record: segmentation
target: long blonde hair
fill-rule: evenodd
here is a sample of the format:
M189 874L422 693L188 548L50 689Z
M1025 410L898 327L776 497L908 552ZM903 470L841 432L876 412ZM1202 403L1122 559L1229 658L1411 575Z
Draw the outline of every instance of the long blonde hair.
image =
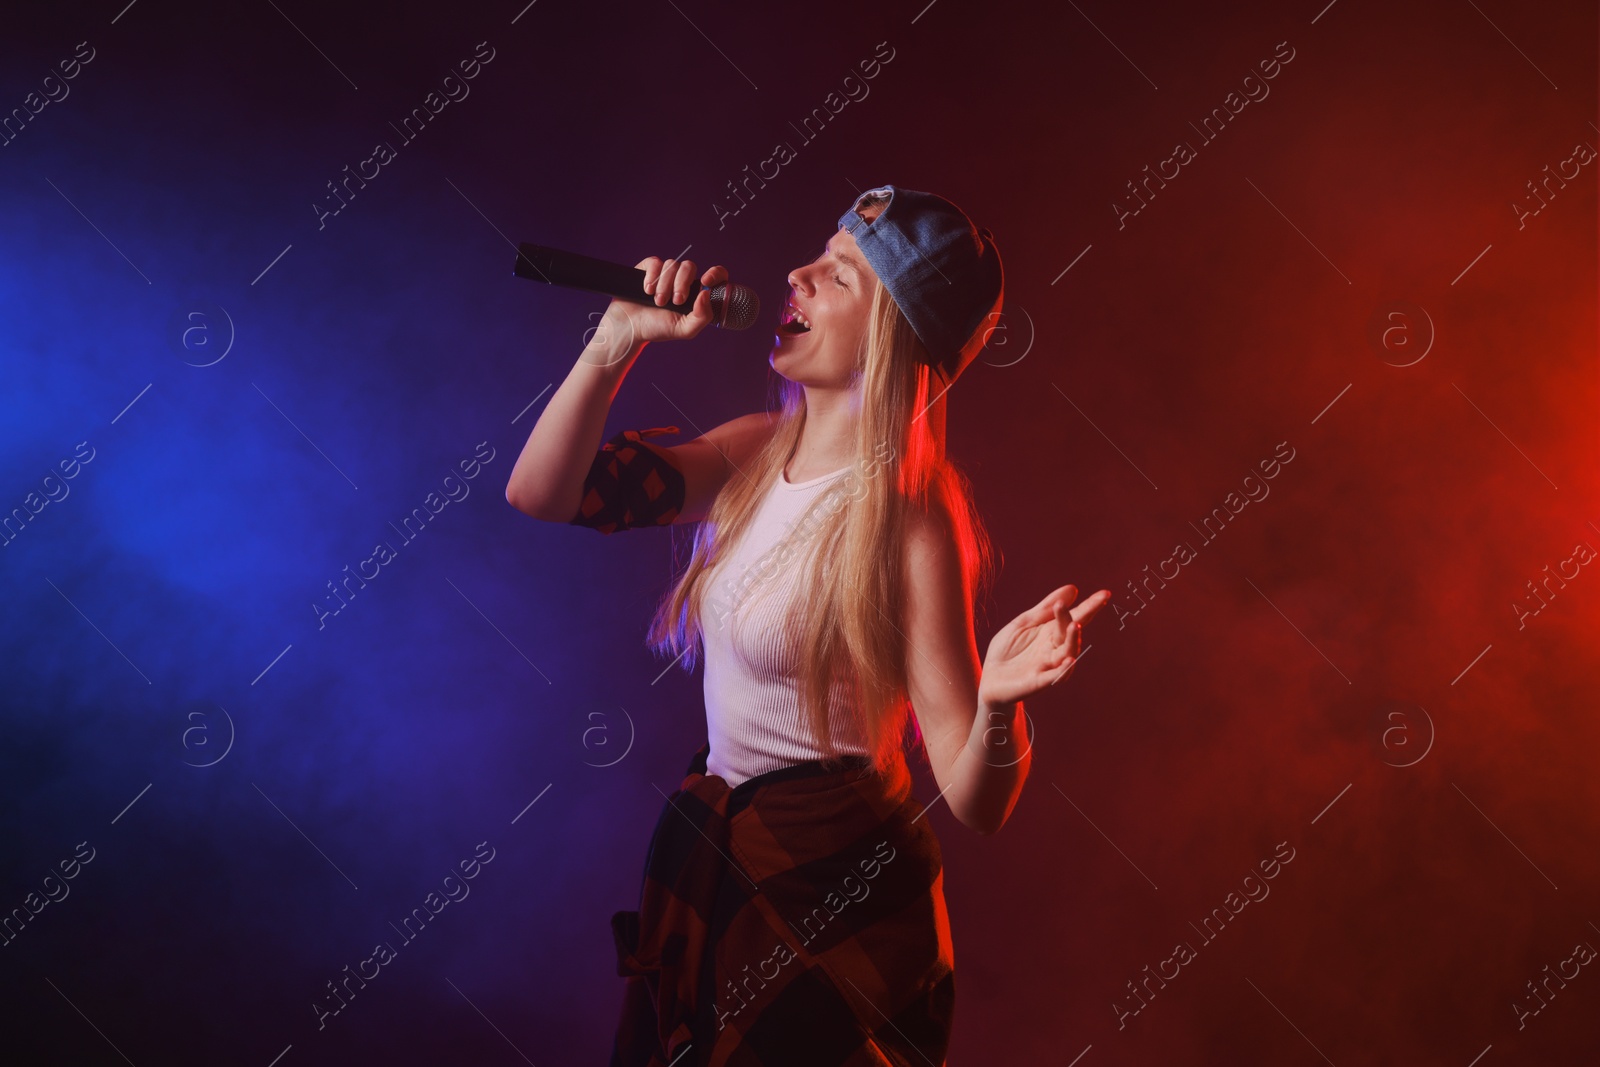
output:
M981 603L995 572L992 545L972 499L969 479L945 456L945 395L929 395L945 386L923 361L923 345L885 287L875 280L869 321L856 371L861 397L848 502L825 515L814 505L805 574L799 580L788 623L801 634L798 687L802 716L827 764L838 766L829 717L829 690L842 683L851 697L851 733L864 739L875 771L892 777L904 772L903 741L909 725L920 742L907 693L903 547L912 507L931 513L954 533L968 608ZM709 572L742 537L799 441L807 414L804 387L781 377L775 427L757 455L729 478L695 532L689 560L656 609L646 643L654 652L677 659L691 673L703 649L702 608L709 600Z

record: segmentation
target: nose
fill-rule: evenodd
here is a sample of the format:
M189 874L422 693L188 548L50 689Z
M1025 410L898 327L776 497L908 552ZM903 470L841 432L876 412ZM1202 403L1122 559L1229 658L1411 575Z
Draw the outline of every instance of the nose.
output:
M803 267L791 271L786 279L791 289L796 290L805 290L809 296L811 288L809 268Z

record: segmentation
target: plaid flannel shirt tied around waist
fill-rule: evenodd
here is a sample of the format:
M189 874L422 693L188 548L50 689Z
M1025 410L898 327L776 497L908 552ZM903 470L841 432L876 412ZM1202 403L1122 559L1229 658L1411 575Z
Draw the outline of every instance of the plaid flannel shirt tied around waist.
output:
M909 772L902 763L892 781L872 772L865 757L848 756L841 771L812 760L756 776L731 789L722 777L704 774L709 745L703 745L660 815L649 846L638 910L617 912L611 919L620 975L628 979L610 1067L724 1067L790 1064L807 1067L942 1067L954 1006L953 952L943 890L940 845L911 792Z

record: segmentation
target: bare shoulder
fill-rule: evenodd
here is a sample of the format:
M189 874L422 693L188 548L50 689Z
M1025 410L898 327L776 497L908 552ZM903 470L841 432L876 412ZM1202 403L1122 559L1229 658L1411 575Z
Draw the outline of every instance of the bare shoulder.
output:
M941 492L933 492L926 506L911 506L907 508L905 523L905 555L908 568L914 572L932 567L942 568L959 557L958 534L949 504Z
M675 522L684 523L701 521L708 514L712 503L735 469L744 469L770 437L777 425L778 413L764 411L743 415L727 421L684 443L668 448L685 475L685 503Z

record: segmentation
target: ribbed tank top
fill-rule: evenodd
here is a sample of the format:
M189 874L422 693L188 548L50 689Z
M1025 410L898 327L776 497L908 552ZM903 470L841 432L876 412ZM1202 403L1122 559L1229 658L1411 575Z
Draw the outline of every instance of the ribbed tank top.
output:
M805 725L798 702L799 643L785 621L819 538L800 535L790 546L790 558L782 561L774 551L810 507L850 466L798 483L790 483L780 470L744 537L713 567L699 617L704 638L704 689L709 745L707 774L720 776L733 787L758 774L822 756ZM868 754L858 729L849 724L850 694L842 681L836 681L829 697L834 744L839 753Z

